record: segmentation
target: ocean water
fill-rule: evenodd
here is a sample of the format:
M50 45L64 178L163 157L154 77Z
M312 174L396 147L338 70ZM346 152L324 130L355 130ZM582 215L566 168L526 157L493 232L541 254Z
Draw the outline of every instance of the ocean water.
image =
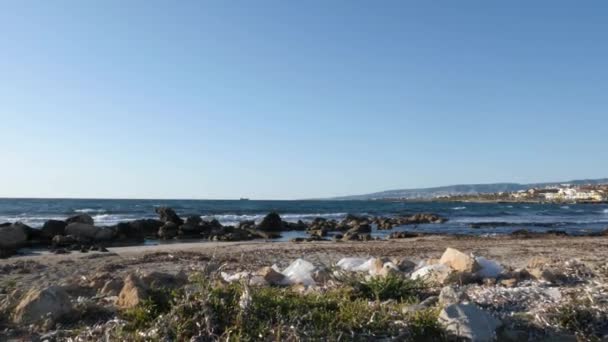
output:
M182 216L199 215L206 219L218 219L223 225L234 225L243 220L261 220L268 212L275 211L286 221L309 221L317 217L340 220L348 214L385 216L406 215L422 212L433 212L449 219L448 223L397 227L390 231L374 231L373 235L383 236L393 231L401 230L455 234L506 234L518 229L526 228L532 231L562 230L572 234L583 234L608 228L608 204L571 204L567 205L545 204L507 204L420 202L350 201L268 201L246 200L118 200L76 199L0 199L0 223L20 221L34 227L40 227L47 219L63 219L79 213L87 213L93 217L98 226L113 225L119 222L145 218L157 218L153 208L160 206L169 206ZM483 224L489 222L499 222L495 225L471 228L472 224ZM299 232L285 235L291 237L304 233Z

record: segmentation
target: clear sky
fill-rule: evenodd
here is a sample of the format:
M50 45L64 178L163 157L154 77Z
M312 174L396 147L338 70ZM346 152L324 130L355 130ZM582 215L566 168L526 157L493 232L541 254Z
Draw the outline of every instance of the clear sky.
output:
M467 183L552 181L608 176L608 2L602 1L189 1L4 1L0 5L0 197L264 198L291 199L364 193L391 189Z

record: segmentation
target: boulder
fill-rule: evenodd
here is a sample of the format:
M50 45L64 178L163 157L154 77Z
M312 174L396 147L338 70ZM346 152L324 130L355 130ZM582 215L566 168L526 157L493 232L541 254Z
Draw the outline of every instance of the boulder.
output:
M271 267L262 267L257 273L257 275L262 277L265 281L267 283L271 285L281 285L285 284L285 276Z
M178 231L178 235L181 237L200 238L204 227L199 225L194 225L186 223L186 224L180 226Z
M94 225L94 220L90 215L86 214L81 214L70 217L65 221L68 225L72 223L80 223L90 225Z
M255 226L255 221L251 220L245 220L247 221L243 221L239 222L238 226L236 226L240 229L245 229L254 228Z
M108 241L112 240L115 236L115 230L114 230L110 228L99 228L95 234L94 241Z
M54 236L59 235L65 235L65 229L67 225L66 221L54 220L47 220L43 225L41 229L41 237L46 240L51 240Z
M28 237L27 232L27 226L19 223L15 223L8 226L0 227L0 256L8 256L14 253L19 248L25 245L27 241Z
M52 238L52 246L55 247L67 247L76 244L78 241L74 236L70 235L65 236L63 235L57 235Z
M178 226L176 223L172 222L166 222L163 226L159 228L158 232L158 236L162 239L171 239L177 236L178 234Z
M165 224L162 221L153 219L139 219L141 220L136 220L128 222L130 234L127 234L127 238L132 236L138 238L142 235L144 236L156 237L159 229Z
M439 262L450 267L455 270L461 272L475 272L479 270L480 266L477 262L474 257L470 256L455 249L448 247L442 256Z
M14 313L13 318L14 323L21 324L28 324L37 323L49 319L54 322L72 311L72 306L69 298L64 289L58 286L51 286L44 289L33 289L29 291L17 306Z
M364 224L358 224L354 226L352 227L354 228L349 229L348 232L355 232L359 234L366 233L371 233L372 231L372 226L366 223Z
M416 224L443 223L447 221L447 219L440 216L436 214L428 213L418 213L401 220L400 224Z
M71 223L66 226L65 231L66 235L71 235L80 240L84 240L89 241L95 240L96 236L100 229L100 228L89 224L81 223Z
M185 224L192 226L196 226L201 225L201 224L203 221L201 217L197 215L191 215L193 216L188 216L186 219Z
M141 280L140 278L133 274L130 274L125 278L123 287L120 291L116 305L120 308L125 309L132 308L138 305L143 301L149 297L148 288Z
M501 321L495 318L488 313L480 309L473 304L453 304L444 308L441 312L438 319L439 323L443 325L447 333L459 339L476 342L487 342L494 341L496 337L496 330L502 325Z
M181 272L175 275L168 273L154 271L147 273L143 274L140 279L144 285L148 288L164 288L173 289L178 288L186 284L188 279L185 273Z
M535 279L540 280L546 281L552 283L564 283L568 282L568 277L559 266L556 262L547 258L543 257L533 257L528 263L526 267L527 273Z
M281 218L278 213L272 212L265 216L258 226L257 228L258 230L267 231L281 231L283 228L283 223Z
M184 222L183 221L177 214L174 210L168 207L158 207L154 209L156 210L155 211L159 216L161 221L167 223L167 222L171 222L177 225L178 226L183 224Z
M393 232L389 235L389 239L397 239L412 238L419 237L421 233L417 233L402 231L400 232Z

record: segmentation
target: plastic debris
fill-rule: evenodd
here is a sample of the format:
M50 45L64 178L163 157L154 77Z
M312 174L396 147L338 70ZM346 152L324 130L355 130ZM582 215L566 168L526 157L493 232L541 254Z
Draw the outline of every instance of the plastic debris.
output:
M281 272L286 278L285 281L288 284L301 284L307 286L316 285L312 275L316 268L313 264L305 260L301 259L297 259L288 266L288 267Z
M481 269L477 273L484 278L495 278L499 276L503 271L502 267L497 261L487 259L483 257L477 257L475 258Z

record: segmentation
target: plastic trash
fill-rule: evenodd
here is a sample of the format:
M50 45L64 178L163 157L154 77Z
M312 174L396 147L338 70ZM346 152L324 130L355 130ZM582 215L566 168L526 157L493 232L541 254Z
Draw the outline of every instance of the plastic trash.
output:
M220 274L224 281L229 282L227 283L237 282L241 280L242 279L246 279L250 277L251 276L250 272L239 272L231 275L227 273L223 272L220 273Z
M411 279L417 279L422 278L422 279L435 277L435 275L442 274L440 275L451 273L451 268L443 264L431 264L433 265L424 266L417 270L411 274Z
M288 267L281 272L286 278L286 284L301 284L307 286L315 285L315 282L311 274L317 269L312 263L302 259L297 259L288 266Z
M368 259L352 257L353 258L344 258L338 261L337 266L343 270L346 271L359 271L363 264L364 265L367 261L368 263Z
M497 261L487 259L483 257L476 257L476 262L480 265L481 269L477 272L481 277L488 278L495 278L499 276L503 271L502 267Z

